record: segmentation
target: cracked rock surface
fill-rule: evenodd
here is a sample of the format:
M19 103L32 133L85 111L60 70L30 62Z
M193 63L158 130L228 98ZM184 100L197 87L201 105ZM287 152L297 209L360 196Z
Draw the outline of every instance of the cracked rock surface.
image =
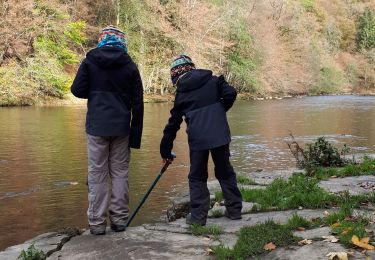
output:
M66 243L70 238L70 236L66 234L52 233L45 233L25 242L24 244L13 246L8 248L4 251L0 253L0 260L13 260L17 259L20 254L22 250L26 250L30 245L34 244L35 248L42 251L48 255L49 255L58 250L60 250L64 243Z

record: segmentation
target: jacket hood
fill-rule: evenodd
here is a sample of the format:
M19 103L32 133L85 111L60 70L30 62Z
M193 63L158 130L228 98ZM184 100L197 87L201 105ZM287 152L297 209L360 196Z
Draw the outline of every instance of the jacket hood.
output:
M205 85L212 77L212 71L208 70L196 69L182 75L177 82L177 92L188 92L199 88Z
M89 51L87 55L87 59L94 63L98 66L102 68L114 68L123 66L132 61L129 55L125 53L122 49L114 47L109 47L105 46L105 47L96 48Z

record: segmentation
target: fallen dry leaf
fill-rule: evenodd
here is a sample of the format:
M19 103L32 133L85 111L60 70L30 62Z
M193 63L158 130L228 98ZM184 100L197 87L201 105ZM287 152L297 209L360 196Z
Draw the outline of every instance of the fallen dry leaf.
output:
M70 182L70 185L78 185L78 182Z
M345 252L331 252L325 256L329 257L329 260L335 260L333 259L344 260L348 260L348 254Z
M206 253L207 251L207 255L213 255L213 250L211 248L207 248Z
M312 240L306 239L304 239L300 241L299 240L298 245L302 246L312 244Z
M208 241L211 239L208 237L203 237L203 240Z
M304 231L307 230L303 227L297 227L297 230L300 231Z
M338 178L336 177L338 176L335 175L331 176L331 178Z
M363 249L370 250L374 250L375 248L374 246L369 244L369 237L364 237L366 238L359 239L358 236L354 235L352 236L351 242L355 245Z
M336 237L331 235L332 236L325 236L321 237L325 240L322 240L326 242L336 243L340 240Z
M323 215L324 214L326 216L328 216L330 213L328 211L324 211Z
M276 245L271 242L267 244L262 248L267 251L271 251L276 249Z

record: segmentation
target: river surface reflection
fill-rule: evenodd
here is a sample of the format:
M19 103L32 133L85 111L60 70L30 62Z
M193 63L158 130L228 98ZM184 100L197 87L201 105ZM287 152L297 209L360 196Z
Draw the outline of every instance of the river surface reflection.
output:
M64 227L86 227L87 188L85 184L87 164L86 153L86 139L84 131L85 106L73 106L71 107L52 107L0 108L0 250L12 245L20 243L41 233L60 229ZM339 146L347 143L354 153L371 153L375 151L375 97L342 96L261 101L238 101L228 114L233 138L231 146L233 164L238 173L248 173L259 169L270 170L294 167L295 163L285 143L290 132L302 142L312 141L319 136L324 135ZM156 176L162 165L159 153L159 145L163 127L167 121L172 104L146 104L143 141L141 150L132 150L130 184L131 208L134 208ZM182 127L175 142L174 149L178 157L158 184L132 225L137 225L148 222L162 221L161 217L169 202L169 198L187 187L187 177L189 161L185 127ZM210 172L213 177L211 164Z

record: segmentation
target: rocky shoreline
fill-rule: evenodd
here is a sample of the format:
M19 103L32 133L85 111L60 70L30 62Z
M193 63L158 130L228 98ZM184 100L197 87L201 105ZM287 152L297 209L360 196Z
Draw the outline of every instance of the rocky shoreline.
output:
M189 208L189 197L187 193L181 194L172 200L171 204L167 211L168 223L145 224L141 226L128 228L126 232L114 233L109 230L105 236L91 236L88 231L71 230L60 232L43 234L20 245L13 246L0 253L0 259L5 260L17 259L21 251L27 249L31 244L46 253L49 259L169 259L212 259L212 248L220 245L229 248L233 248L239 238L236 234L243 226L253 226L271 220L284 225L291 217L297 215L309 220L319 218L336 212L338 208L324 209L299 209L279 211L265 211L257 212L256 203L244 203L242 220L232 221L224 217L213 217L213 211L225 210L219 203L214 203L215 193L221 190L217 181L210 181L209 186L213 207L210 212L210 217L207 222L207 226L220 226L224 232L219 235L208 235L194 236L189 226L185 224L184 217L187 213ZM331 228L326 226L303 231L295 231L293 235L306 239L312 239L314 243L301 246L280 247L265 255L260 255L258 259L303 259L308 256L312 259L329 259L325 256L330 252L348 251L341 243L328 243L323 241L322 237L331 235ZM367 183L375 183L375 176L368 175L354 177L332 178L320 181L319 186L329 192L336 193L347 191L353 194L366 194L375 189L360 184ZM241 185L241 188L252 189L263 189L277 178L288 179L298 170L293 169L279 171L250 173L245 177L250 177L254 183L250 185ZM354 259L370 259L366 257L375 257L374 251L368 251L364 254L359 251L353 251ZM375 222L374 210L368 209L366 213L370 215L371 219ZM375 230L375 226L371 224L370 228ZM356 214L360 213L359 209Z

